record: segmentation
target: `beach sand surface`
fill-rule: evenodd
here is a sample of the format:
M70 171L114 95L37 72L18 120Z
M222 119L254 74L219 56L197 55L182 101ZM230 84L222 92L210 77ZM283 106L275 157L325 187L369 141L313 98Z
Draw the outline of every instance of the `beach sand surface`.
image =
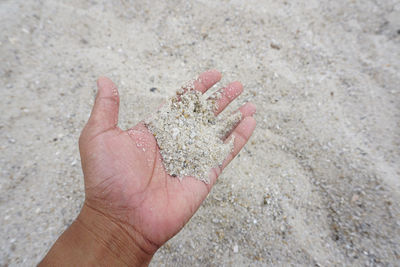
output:
M145 118L179 87L202 71L215 67L223 73L222 86L233 80L240 80L246 89L230 110L249 100L257 105L257 127L249 143L225 171L200 209L182 231L157 252L151 266L275 266L279 265L326 266L362 265L367 266L397 266L400 260L400 4L397 0L335 1L254 1L213 1L209 0L187 1L109 1L1 0L0 5L0 171L0 266L32 266L39 262L56 239L76 217L84 200L83 181L78 146L80 132L88 118L96 91L96 78L108 75L118 86L121 98L119 127L128 128Z

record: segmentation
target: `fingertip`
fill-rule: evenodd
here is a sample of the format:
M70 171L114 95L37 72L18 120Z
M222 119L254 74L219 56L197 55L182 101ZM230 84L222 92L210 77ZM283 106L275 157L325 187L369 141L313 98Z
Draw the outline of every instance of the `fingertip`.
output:
M227 95L229 99L233 100L234 99L238 96L243 92L243 87L242 83L238 81L235 81L231 83L225 88L226 94Z
M214 77L219 80L223 77L222 76L221 72L217 71L219 70L213 69L211 69L205 72L208 73Z
M108 78L103 76L100 76L97 80L97 86L99 87L103 87L110 82L112 81Z
M243 105L240 109L241 114L242 112L242 117L246 117L254 115L256 111L256 107L253 103L249 102L247 102L247 103Z
M98 91L96 97L89 120L87 125L87 129L91 129L90 133L97 133L117 126L118 122L119 102L119 96L118 91L116 86L109 78L105 77L98 77L97 83Z
M256 108L255 104L251 103L253 102L249 102L248 101L247 106L251 115L255 114L256 112Z
M118 96L118 91L116 86L112 81L112 80L106 77L100 76L97 81L98 93L99 95L107 97L108 96L114 96L114 97Z
M220 72L216 70L208 70L199 75L198 79L194 82L195 89L203 93L206 91L215 84L220 81L220 80L222 76Z
M239 81L235 81L230 84L233 85L237 88L243 90L243 84Z

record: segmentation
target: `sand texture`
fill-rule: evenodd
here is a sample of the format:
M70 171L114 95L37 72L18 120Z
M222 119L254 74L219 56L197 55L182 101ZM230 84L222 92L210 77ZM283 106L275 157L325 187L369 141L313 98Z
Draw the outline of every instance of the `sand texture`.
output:
M2 0L0 4L0 108L0 266L33 266L40 260L62 231L66 229L78 213L84 199L83 184L78 147L78 137L89 115L96 91L95 82L98 76L107 75L118 85L121 98L120 127L127 129L154 111L185 82L197 74L210 68L219 69L224 75L221 84L240 79L246 89L228 113L247 100L257 104L257 127L247 146L224 172L203 205L182 231L157 252L151 266L275 266L279 265L324 266L398 266L400 255L400 6L399 0L333 1L236 1L176 1L78 0L64 1Z
M146 120L146 125L153 134L157 141L163 161L164 168L172 177L177 177L181 180L188 176L194 177L208 184L210 183L209 175L212 168L221 166L223 162L228 155L233 150L234 138L224 141L227 134L240 122L241 116L241 112L236 112L230 115L215 116L214 112L217 108L218 96L209 98L204 94L196 90L192 87L179 89L176 95L170 97L164 105Z

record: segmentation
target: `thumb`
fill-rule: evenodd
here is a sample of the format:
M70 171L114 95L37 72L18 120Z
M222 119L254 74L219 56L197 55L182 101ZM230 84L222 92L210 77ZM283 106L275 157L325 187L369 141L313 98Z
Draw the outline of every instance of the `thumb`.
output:
M118 90L115 84L108 78L104 77L100 77L97 82L98 91L96 97L94 105L89 119L85 129L90 136L94 136L106 131L112 129L116 127L118 123L119 101L119 97Z

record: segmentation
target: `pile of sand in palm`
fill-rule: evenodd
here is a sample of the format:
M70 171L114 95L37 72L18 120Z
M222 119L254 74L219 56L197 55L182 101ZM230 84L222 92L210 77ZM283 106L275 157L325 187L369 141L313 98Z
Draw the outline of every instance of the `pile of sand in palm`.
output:
M153 117L146 121L146 125L156 138L162 156L165 169L170 175L179 177L181 179L186 176L193 176L206 183L209 183L209 171L214 167L221 165L223 161L232 150L233 146L233 139L225 140L226 136L231 130L241 119L241 113L237 112L228 116L215 116L216 105L218 97L207 98L200 92L195 90L189 86L189 88L182 89L173 97L169 98L167 102L162 108L157 111Z

